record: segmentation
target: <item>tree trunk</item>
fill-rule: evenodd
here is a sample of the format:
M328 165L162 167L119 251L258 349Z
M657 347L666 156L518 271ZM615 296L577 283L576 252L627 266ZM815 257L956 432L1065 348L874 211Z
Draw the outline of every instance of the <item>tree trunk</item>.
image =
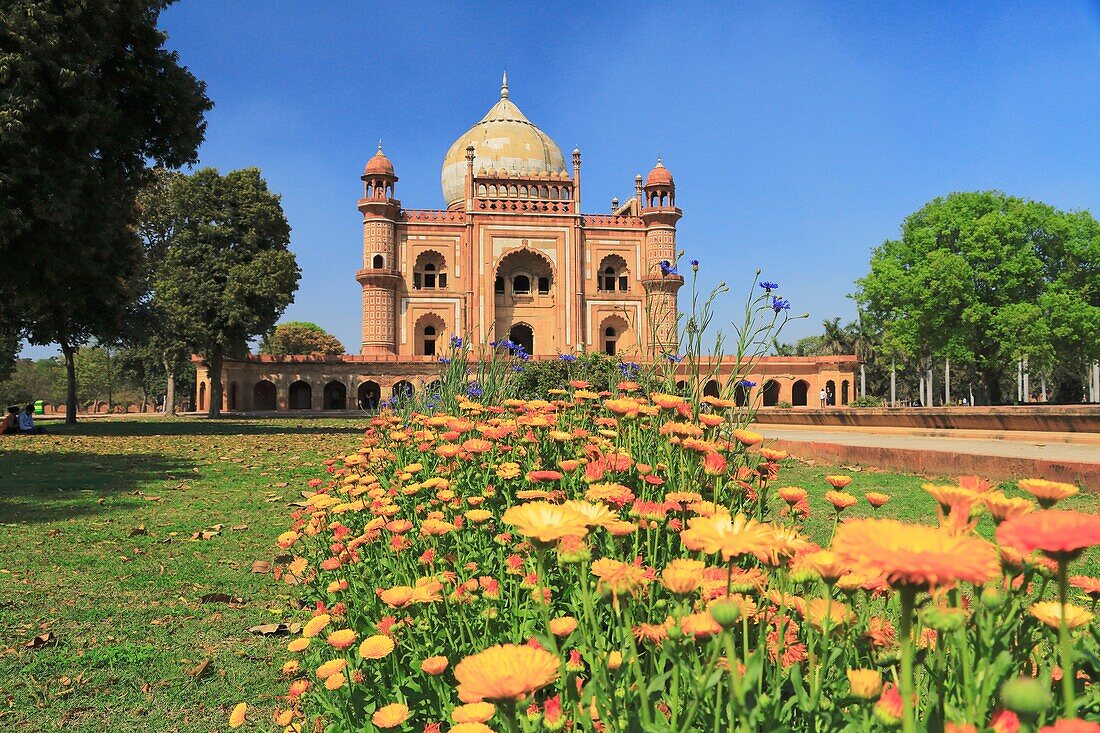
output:
M990 369L986 369L981 371L982 381L986 391L987 403L990 405L998 405L1002 403L1002 396L1000 382L1001 373L996 370Z
M66 394L66 424L77 424L77 385L75 367L75 349L63 340L60 345L63 352L66 372L67 391Z
M209 397L210 401L207 417L214 418L220 416L223 391L222 376L221 372L223 361L223 357L219 352L211 356L207 357L206 362L208 369L210 381L210 393Z
M165 416L176 416L175 395L175 387L174 370L166 359L164 363L167 377L166 390L164 409Z

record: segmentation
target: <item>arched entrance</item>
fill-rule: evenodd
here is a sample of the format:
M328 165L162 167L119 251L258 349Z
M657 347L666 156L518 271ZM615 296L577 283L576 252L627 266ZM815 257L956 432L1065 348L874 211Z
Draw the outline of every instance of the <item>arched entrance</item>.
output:
M239 409L238 386L236 382L232 382L229 386L227 401L228 409L232 411L235 411Z
M828 380L825 385L826 396L825 401L826 406L835 405L836 399L836 383L832 380Z
M769 380L764 383L762 391L762 404L766 407L778 405L780 390L780 384L774 380Z
M717 398L720 396L720 386L717 380L711 379L704 385L703 392L703 396L707 396Z
M288 408L294 410L296 409L307 410L311 408L312 394L311 386L306 382L299 380L290 385L288 393Z
M841 396L840 405L847 405L849 402L849 380L843 380L841 387Z
M277 392L274 383L268 380L261 380L255 384L253 391L253 410L260 410L273 411L277 409Z
M804 380L797 380L792 386L792 399L791 401L793 406L808 406L808 397L809 383Z
M677 380L675 387L676 394L682 396L686 396L688 393L688 385L686 381L682 380Z
M751 388L740 382L735 385L734 396L735 404L738 406L746 406L749 401L750 389Z
M381 399L381 388L376 382L368 380L360 384L357 391L357 403L360 409L365 410L376 410Z
M401 380L394 384L392 388L392 397L396 400L406 400L412 398L414 394L414 388L411 382L405 380Z
M333 380L326 384L324 388L322 408L328 410L342 410L346 409L347 403L347 390L345 385L338 381Z
M523 348L524 352L530 355L534 353L534 336L532 327L525 323L515 323L509 331L509 340Z
M201 412L206 410L206 382L200 382L198 387L197 410Z

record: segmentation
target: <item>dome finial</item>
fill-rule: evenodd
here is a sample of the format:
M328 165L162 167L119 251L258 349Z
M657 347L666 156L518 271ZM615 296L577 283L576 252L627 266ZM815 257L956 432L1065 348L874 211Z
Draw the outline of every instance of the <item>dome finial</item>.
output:
M500 94L502 99L509 99L509 92L507 80L507 72L505 67L503 72L501 90Z
M378 142L378 146L377 151L378 153L382 153L382 139L380 138Z

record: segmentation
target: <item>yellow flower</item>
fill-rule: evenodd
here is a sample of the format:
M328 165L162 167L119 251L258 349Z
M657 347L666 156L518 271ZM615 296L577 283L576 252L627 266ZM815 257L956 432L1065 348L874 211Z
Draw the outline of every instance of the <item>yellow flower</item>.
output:
M428 674L433 676L438 675L445 671L449 663L447 658L443 656L433 656L425 659L420 666L421 670Z
M495 733L492 728L489 727L483 723L459 723L449 727L449 733Z
M229 728L234 729L241 727L244 723L247 710L247 705L243 701L235 706L229 717Z
M671 592L678 595L688 595L698 589L702 583L705 563L697 560L682 558L671 560L661 573L661 583Z
M767 527L741 514L734 516L719 513L708 517L694 517L689 520L689 528L681 532L681 540L688 549L699 550L709 554L720 553L725 561L746 554L766 554L771 544L772 537Z
M827 581L834 581L847 572L847 566L838 559L835 553L828 551L820 551L796 557L796 569L809 569Z
M805 619L819 630L823 630L826 625L831 629L852 621L855 617L845 604L838 601L821 598L813 598L801 606L801 611Z
M733 436L738 442L747 447L753 446L762 442L765 436L755 432L743 429L736 429L732 431Z
M382 635L375 635L365 638L359 648L359 655L365 659L380 659L389 655L395 647L393 639L388 636Z
M614 671L620 668L623 660L622 652L617 651L612 651L608 654L606 663L609 670Z
M320 679L325 679L341 671L346 668L347 662L344 658L338 658L324 662L316 669L316 676Z
M565 637L572 633L576 628L578 623L576 618L569 616L563 616L549 620L549 629L554 636Z
M376 726L383 729L397 727L406 721L409 716L409 709L406 705L399 703L392 703L379 709L372 715L371 722Z
M1035 509L1035 503L1023 497L1008 498L1002 491L990 491L981 495L981 499L985 504L991 515L998 523L1014 517L1029 513Z
M482 702L468 703L457 707L452 711L451 716L456 724L467 723L483 723L493 717L496 711L496 707L491 702Z
M1059 501L1075 495L1079 492L1079 488L1075 485L1039 479L1022 479L1017 482L1019 488L1035 496L1043 508L1049 508Z
M588 533L587 519L571 509L541 501L536 501L510 507L503 516L503 522L515 527L518 533L530 539L545 543L553 542L567 536L584 536Z
M1057 602L1039 602L1032 605L1029 610L1033 616L1049 627L1055 630L1059 630L1062 617L1062 605ZM1067 628L1075 629L1088 624L1092 618L1092 613L1085 609L1068 603L1065 607L1065 619Z
M327 640L330 645L339 650L343 650L348 648L353 645L357 637L356 631L349 629L343 629L335 631L328 635Z
M464 515L469 521L475 524L479 524L488 520L493 516L492 512L484 509L473 509L466 512Z
M646 574L645 569L632 563L627 563L608 558L602 558L592 562L591 572L599 578L598 588L601 592L605 590L616 596L627 594L633 594L650 582Z
M332 691L340 688L346 683L346 677L343 673L337 672L325 678L324 682L326 689Z
M393 608L402 608L414 602L415 589L409 586L395 586L395 587L377 592L380 599L387 605Z
M851 477L844 475L829 475L825 477L825 481L838 490L843 489L850 484L852 480Z
M877 698L881 691L883 682L881 673L877 670L867 669L847 669L847 675L852 693L856 697L867 700Z
M293 652L299 652L305 650L311 642L311 638L303 637L291 641L287 647L288 651Z
M556 680L559 672L559 659L547 650L523 645L506 644L493 646L483 651L465 658L454 668L454 675L459 683L458 690L461 699L473 701L488 700L495 702L522 700L530 694Z
M589 527L606 527L619 519L617 513L612 511L603 503L594 503L587 501L571 500L563 503L563 508L570 510L581 516Z
M310 619L305 626L302 633L303 637L310 638L317 636L328 624L330 620L329 614L320 614Z

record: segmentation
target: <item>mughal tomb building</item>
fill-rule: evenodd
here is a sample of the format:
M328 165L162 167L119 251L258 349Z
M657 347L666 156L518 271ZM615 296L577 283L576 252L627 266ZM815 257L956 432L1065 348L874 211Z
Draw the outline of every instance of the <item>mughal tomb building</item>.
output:
M646 176L634 176L632 194L603 214L582 213L581 152L574 148L568 160L553 139L526 118L510 97L506 76L497 103L450 146L442 165L443 209L406 209L397 196L398 175L380 146L365 166L359 208L362 224L362 267L354 274L362 293L362 323L359 355L262 357L226 361L223 368L224 410L234 411L369 409L390 396L422 390L437 376L439 358L454 334L478 344L509 339L537 359L597 350L636 362L677 348L677 293L684 279L667 268L676 261L676 225L681 216L673 175L659 160ZM828 384L840 405L855 396L855 357L767 358L749 378L761 388L764 405L785 402L818 406L818 391ZM210 376L197 356L197 409L206 410ZM714 394L736 370L726 362L706 389Z

